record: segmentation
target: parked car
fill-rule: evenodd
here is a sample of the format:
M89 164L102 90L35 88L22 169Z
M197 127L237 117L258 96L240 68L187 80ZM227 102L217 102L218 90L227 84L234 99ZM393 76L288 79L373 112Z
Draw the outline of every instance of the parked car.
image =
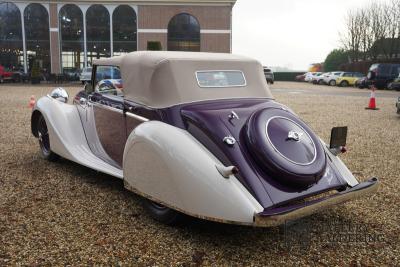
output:
M86 67L88 68L83 68L81 73L80 76L80 82L81 80L82 84L84 84L90 81L91 80L92 72L92 67Z
M78 81L80 77L80 70L77 68L71 67L67 67L63 69L63 73L66 80L71 81Z
M57 88L49 95L39 99L33 109L31 120L32 134L38 139L41 155L49 161L57 160L60 156L93 169L122 179L126 188L144 197L144 206L153 218L168 224L176 223L182 217L182 213L204 219L227 223L257 226L273 226L320 211L363 195L368 197L377 190L379 181L375 178L359 183L338 156L345 151L347 127L333 128L329 145L325 144L291 109L275 101L267 85L262 66L258 61L244 57L227 54L155 51L140 51L113 58L94 60L92 80L73 99L73 103L68 105L68 94L63 88ZM123 93L119 94L112 89L100 91L99 87L104 81L98 73L122 73Z
M323 82L328 85L333 86L337 85L336 84L336 79L344 72L338 71L334 71L336 72L330 72L326 75L323 78Z
M355 83L355 87L359 88L360 89L368 88L369 86L368 78L367 77L364 77L357 79Z
M322 72L308 72L305 74L305 78L304 81L308 82L312 82L312 79L316 76L318 76L322 74Z
M312 83L315 84L317 84L322 85L326 83L324 81L326 77L330 75L329 71L328 73L323 73L319 75L314 75L312 79Z
M387 85L392 82L399 76L400 72L400 64L378 63L377 64L373 64L370 68L367 76L370 82L376 86L376 88L381 89L387 88Z
M400 114L400 96L397 100L396 105L397 110L397 114Z
M2 83L6 81L17 82L25 81L29 79L29 78L28 74L24 73L24 71L17 68L12 70L8 68L6 68L0 65L0 83Z
M400 91L400 77L397 78L392 82L388 84L387 88L390 90L395 90Z
M297 75L295 78L296 81L300 82L304 82L305 80L305 78L306 74L300 74L302 75Z
M263 68L264 72L264 73L267 83L272 84L274 83L274 75L271 69L266 67Z
M13 82L25 82L29 80L29 74L25 73L23 70L17 69L18 70L14 70L12 75L13 79L12 78Z
M0 65L0 83L2 83L7 80L11 80L13 79L13 75L12 71L7 68L4 68L6 67Z
M342 72L336 80L336 85L343 87L352 86L354 86L356 81L357 80L365 75L355 72Z

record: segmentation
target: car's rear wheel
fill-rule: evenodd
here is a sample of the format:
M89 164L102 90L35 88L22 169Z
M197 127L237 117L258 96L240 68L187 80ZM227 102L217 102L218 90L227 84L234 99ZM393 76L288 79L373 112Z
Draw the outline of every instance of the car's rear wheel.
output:
M1 84L5 82L4 81L3 76L0 76L0 82Z
M349 86L349 83L346 81L342 81L340 84L341 87L345 87Z
M336 81L335 80L331 80L329 83L330 86L336 86Z
M175 225L183 222L185 217L183 214L176 211L161 204L155 202L148 199L143 199L143 205L144 207L152 218L162 223L169 225Z
M51 151L49 134L46 122L43 116L41 115L37 121L37 134L39 142L40 149L41 155L43 158L49 161L55 161L60 158L59 157L58 155Z
M319 80L318 84L321 85L325 84L324 83L324 81L323 80Z

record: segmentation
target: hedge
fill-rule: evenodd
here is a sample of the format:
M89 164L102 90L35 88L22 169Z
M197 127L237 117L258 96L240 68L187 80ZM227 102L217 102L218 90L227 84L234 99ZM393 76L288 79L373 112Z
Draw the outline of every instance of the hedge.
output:
M274 80L277 81L295 81L295 77L298 75L301 75L305 73L306 72L274 72Z

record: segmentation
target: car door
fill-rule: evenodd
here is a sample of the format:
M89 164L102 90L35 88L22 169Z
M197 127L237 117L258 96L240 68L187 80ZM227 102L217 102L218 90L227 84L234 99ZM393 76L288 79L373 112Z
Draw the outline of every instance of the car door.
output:
M122 167L123 152L127 138L124 111L124 104L122 88L122 82L119 68L114 66L95 66L93 69L92 80L91 84L86 87L91 88L80 96L78 107L86 137L90 148L95 155L113 166L120 168Z

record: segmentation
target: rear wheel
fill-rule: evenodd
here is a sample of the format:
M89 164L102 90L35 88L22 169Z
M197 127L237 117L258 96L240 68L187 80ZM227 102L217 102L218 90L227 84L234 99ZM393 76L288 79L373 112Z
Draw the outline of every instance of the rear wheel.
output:
M3 83L4 81L3 76L0 76L0 83Z
M175 225L183 222L184 220L184 216L183 214L178 212L163 205L155 202L148 199L143 199L143 205L144 207L152 218L162 223L169 225Z
M331 80L329 83L330 86L336 86L336 81L335 80Z
M345 81L345 80L341 82L340 85L341 87L345 87L349 86L349 85L348 81Z
M323 80L319 80L318 83L319 85L323 85L324 83L324 81Z
M50 140L47 125L45 120L43 116L41 115L37 121L37 134L39 142L40 149L41 155L43 158L49 161L55 161L60 158L59 157L58 155L51 151L50 144Z

